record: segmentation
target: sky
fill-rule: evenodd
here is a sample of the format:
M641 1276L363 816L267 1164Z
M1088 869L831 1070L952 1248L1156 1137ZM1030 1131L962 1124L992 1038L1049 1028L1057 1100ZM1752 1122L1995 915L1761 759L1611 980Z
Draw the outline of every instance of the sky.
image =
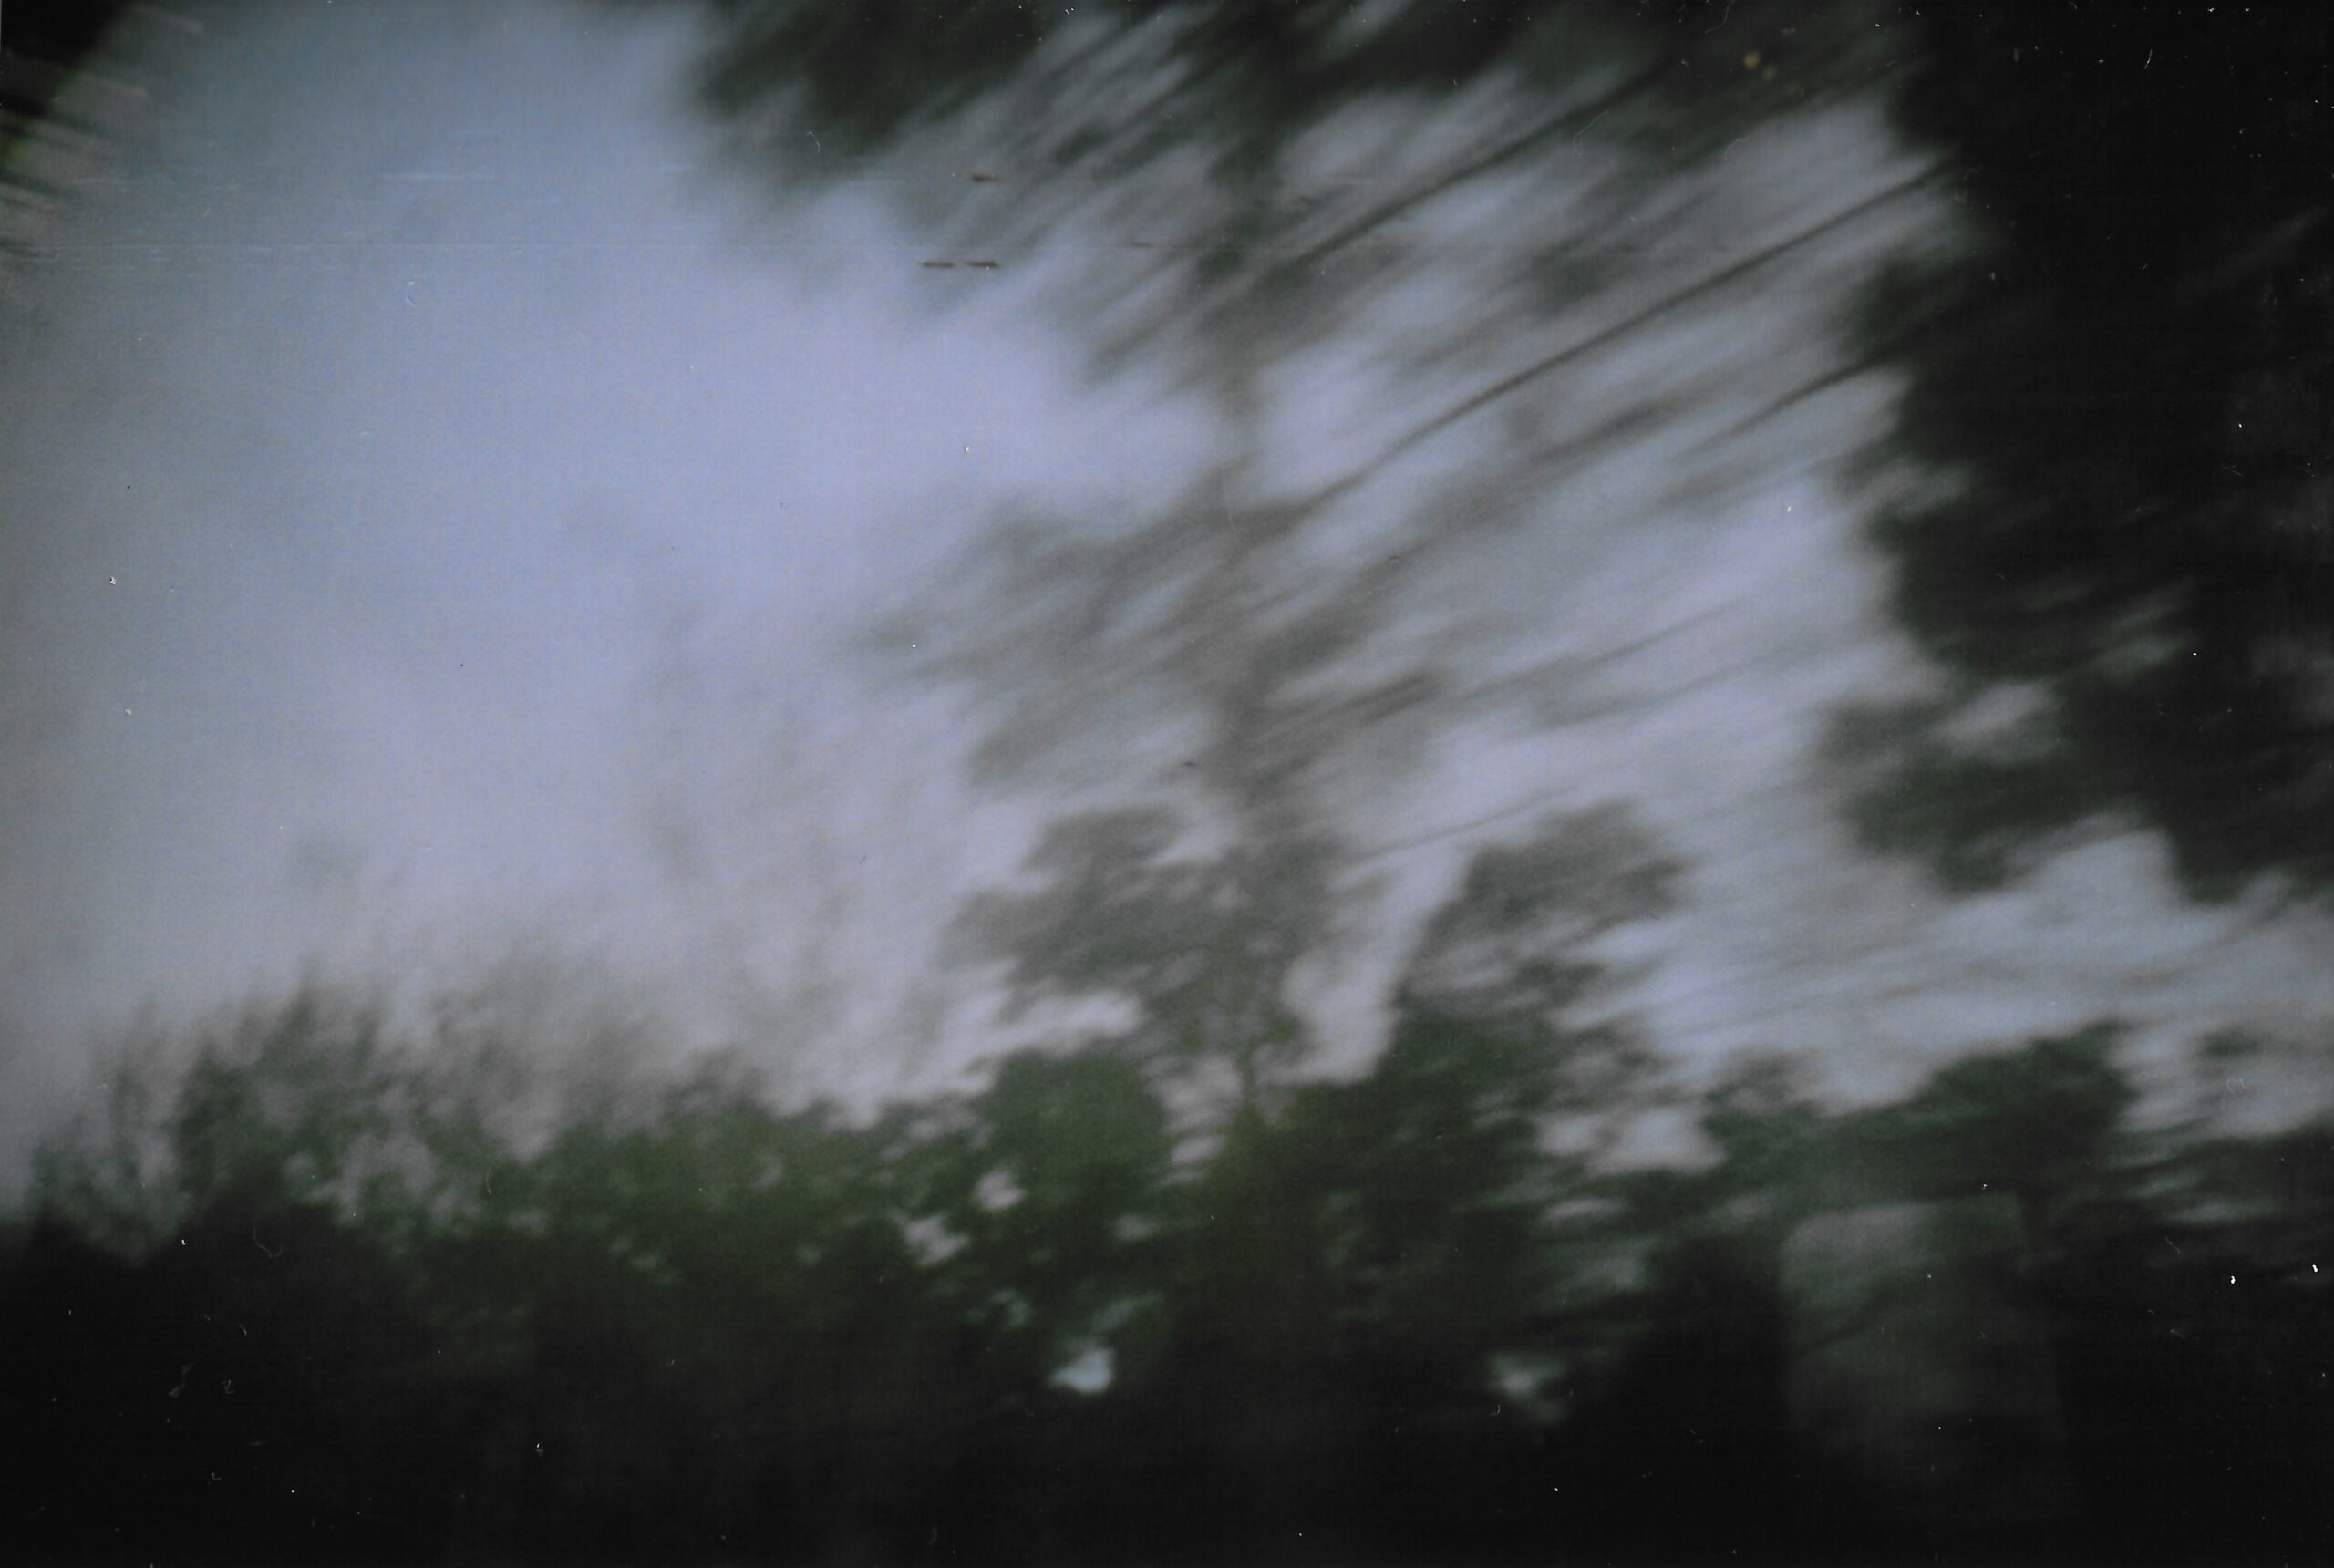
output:
M1399 362L1399 340L1476 309L1504 200L1549 198L1581 169L1419 215L1400 304L1277 367L1254 429L1152 366L1099 374L1072 310L1075 236L992 275L928 269L934 242L896 199L946 144L780 204L729 164L687 98L687 26L538 0L253 3L142 22L108 69L149 83L0 324L0 1171L15 1174L98 1058L139 1021L191 1019L316 968L429 996L488 987L548 1013L547 1036L614 1008L653 1021L627 1037L739 1049L793 1085L875 1095L945 1077L1003 1039L983 977L939 962L939 939L968 892L1008 880L1045 820L1071 806L1152 794L1182 715L1106 668L1057 673L1079 701L1124 721L1034 783L985 789L966 769L988 710L961 691L897 677L922 605L945 598L1001 508L1110 519L1170 507L1239 447L1265 500L1335 479L1534 346L1495 345L1427 374ZM1842 461L1884 428L1893 388L1861 377L1730 446L1728 483L1680 491L1701 438L1828 354L1854 283L1950 220L1918 201L1747 293L1712 303L1573 375L1532 410L1555 425L1671 387L1702 400L1516 505L1523 521L1417 580L1389 620L1389 645L1432 646L1482 680L1626 648L1599 713L1554 727L1497 707L1454 709L1399 755L1349 762L1336 798L1356 919L1295 983L1333 1058L1374 1048L1389 976L1476 848L1527 832L1545 810L1625 798L1692 867L1682 909L1612 939L1637 979L1627 995L1688 1084L1750 1050L1802 1050L1848 1093L1893 1093L1952 1055L2114 1015L2133 1021L2133 1060L2171 1084L2204 1033L2246 1025L2288 1047L2228 1114L2270 1120L2324 1102L2305 1061L2334 1017L2333 932L2264 891L2228 907L2184 904L2151 833L2101 822L2009 890L1957 901L1853 847L1809 756L1831 704L1919 690L1935 678L1895 630ZM1700 206L1650 190L1642 220L1674 240L1578 319L1915 167L1869 105L1773 126L1701 174ZM1463 425L1387 468L1341 506L1311 547L1348 560L1409 531L1502 437ZM1323 140L1318 178L1334 183L1351 147L1432 149L1484 106L1461 102L1428 127L1353 121Z

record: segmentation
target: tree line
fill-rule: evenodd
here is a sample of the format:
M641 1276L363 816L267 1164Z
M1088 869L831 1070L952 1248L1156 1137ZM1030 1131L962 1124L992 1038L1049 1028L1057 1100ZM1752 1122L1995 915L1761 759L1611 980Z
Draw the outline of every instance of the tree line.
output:
M318 985L215 1028L174 1076L127 1069L115 1113L52 1149L4 1284L10 1535L43 1561L1320 1562L2057 1555L2233 1562L2334 1544L2321 1476L2334 1447L2334 1140L2322 1126L2255 1140L2141 1127L2109 1026L1961 1061L1895 1104L1831 1109L1779 1057L1685 1097L1632 1072L1610 1039L1428 982L1422 968L1370 1070L1190 1110L1176 1060L1122 1035L1004 1060L976 1088L866 1112L775 1102L732 1063L537 1114L519 1041L417 1044L361 1000ZM1909 1507L1855 1450L1865 1426L1894 1432L1909 1387L2017 1333L2037 1340L2048 1375L2033 1421L1976 1385L1917 1439L1923 1461L1975 1467L2027 1442L2066 1480L2052 1507L1994 1514L1951 1490ZM1826 1216L1962 1215L2006 1215L2009 1249L1981 1258L2015 1309L1947 1305L1926 1341L1879 1293L1973 1266L1929 1243L1827 1254L1812 1288L1791 1264ZM1618 1159L1593 1132L1648 1107L1685 1114L1698 1149L1655 1165ZM1813 1325L1840 1299L1901 1341L1845 1382ZM1810 1408L1811 1367L1845 1397L1844 1407Z

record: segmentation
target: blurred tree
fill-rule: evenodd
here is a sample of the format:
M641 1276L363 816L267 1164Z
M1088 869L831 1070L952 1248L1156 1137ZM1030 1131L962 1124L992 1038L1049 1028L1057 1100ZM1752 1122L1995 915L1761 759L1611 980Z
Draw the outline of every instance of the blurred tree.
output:
M1543 335L1584 300L1625 296L1646 191L1773 116L1878 88L1915 140L1942 150L1967 241L1934 247L1868 290L1860 354L1773 391L1751 425L1875 366L1905 377L1895 441L1882 529L1905 624L1963 680L1959 691L1855 732L1856 824L1874 848L1928 858L1956 890L1998 884L2069 826L2118 811L2168 831L2192 889L2224 894L2263 872L2334 886L2323 833L2334 684L2322 406L2334 270L2321 175L2328 24L2268 7L2196 15L2187 5L1924 10L1895 5L1217 5L1196 1L1063 9L735 0L713 6L704 95L755 162L810 180L888 160L949 249L1015 256L1070 230L1100 236L1088 296L1063 305L1108 356L1167 346L1250 427L1263 370L1349 327L1410 271L1412 224L1461 191L1514 193L1510 181L1584 144L1630 150L1633 196L1596 192L1528 242L1538 287L1477 291L1475 313L1429 330L1421 364L1469 348L1486 368L1475 392L1420 418L1387 453L1495 407L1515 408L1595 346L1648 330L1680 299L1770 263L1770 249L1674 284L1589 334ZM1366 143L1370 108L1500 104L1441 162L1389 154L1327 187L1306 173L1327 131ZM1973 742L1959 720L2008 688L2042 700L2014 745ZM1626 435L1625 409L1565 445L1572 460Z
M1828 1114L1781 1068L1740 1071L1706 1101L1720 1160L1695 1171L1611 1171L1546 1145L1552 1117L1623 1110L1657 1085L1600 1067L1598 935L1667 908L1670 873L1627 819L1599 811L1483 855L1420 943L1389 1048L1358 1078L1288 1084L1180 1155L1145 1064L1118 1046L1007 1060L980 1092L899 1106L871 1120L762 1106L749 1080L720 1069L494 1162L471 1202L413 1167L417 1208L344 1201L346 1177L432 1077L346 1006L295 997L218 1033L166 1127L202 1179L161 1249L133 1261L88 1247L65 1214L46 1215L0 1281L0 1393L17 1415L1 1491L26 1549L49 1561L205 1554L244 1561L938 1556L1142 1561L1275 1548L1345 1560L1765 1549L1790 1557L1833 1544L1887 1560L1925 1543L1879 1522L1849 1542L1796 1462L1774 1281L1778 1246L1809 1212L2008 1192L2021 1200L2084 1510L2076 1543L2252 1555L2325 1538L2329 1288L2310 1264L2334 1230L2325 1132L2202 1140L2136 1128L2107 1028L1948 1067L1902 1103ZM382 1115L340 1114L314 1067L367 1063L346 1086ZM1699 1503L1668 1526L1647 1521L1681 1491Z
M181 1088L170 1122L174 1175L189 1203L198 1208L234 1207L263 1213L292 1206L331 1205L352 1197L346 1185L367 1155L387 1140L396 1127L396 1068L383 1044L383 1020L378 1004L311 985L282 1006L266 1006L234 1023L202 1049Z
M1610 966L1594 948L1597 941L1620 926L1668 913L1678 903L1685 871L1622 806L1610 804L1551 819L1525 843L1486 848L1473 857L1461 889L1430 920L1399 985L1399 995L1409 1006L1493 1027L1543 1033L1566 1027L1575 1039L1584 1033L1578 1012L1610 976Z
M2060 1204L2087 1196L2085 1183L2115 1178L2121 1152L2115 1142L2133 1094L2113 1058L2119 1030L2104 1025L2060 1037L2037 1039L2014 1051L1979 1056L1945 1067L1907 1100L1842 1119L1832 1132L1819 1169L1810 1176L1833 1203L1951 1200L1988 1192L2012 1196L2023 1202L2029 1225L2048 1226Z
M1116 995L1139 1007L1138 1050L1184 1074L1229 1067L1244 1101L1254 1101L1270 1075L1293 1064L1301 1043L1299 1025L1282 994L1290 969L1320 932L1327 897L1321 855L1294 846L1276 853L1239 848L1207 861L1166 859L1174 836L1174 819L1162 811L1125 811L1055 823L1031 858L1030 870L1051 879L1038 892L984 893L967 903L957 926L966 948L984 958L1002 960L1017 1006L1051 995Z
M1975 242L1907 268L1874 291L1866 312L1867 351L1908 377L1891 460L1910 457L1932 476L1889 508L1879 534L1897 566L1897 605L1906 625L1961 678L1970 701L2018 689L2044 698L2033 732L2008 750L1947 739L1961 699L1907 711L1864 826L1876 844L1932 856L1957 885L1998 882L2039 836L2107 810L2165 830L2193 891L2225 896L2262 873L2288 873L2308 889L2334 890L2334 841L2322 830L2334 796L2334 531L2326 469L2334 331L2334 231L2325 184L2330 24L2288 7L2195 7L2152 3L2113 7L1951 6L1933 13L1898 106L1905 130L1948 151Z
M1050 922L1065 939L1010 976L1018 992L1140 990L1182 1057L1215 1056L1252 1087L1292 1041L1280 987L1290 967L1337 936L1348 813L1468 724L1492 717L1549 726L1608 716L1635 695L1606 685L1648 637L1612 649L1565 627L1558 610L1489 614L1473 586L1597 464L1690 428L1700 444L1655 459L1675 502L1739 481L1746 456L1726 435L1819 366L1820 350L1699 356L1693 371L1616 379L1611 356L1724 320L1730 293L1794 265L1825 276L1874 240L1926 171L1886 165L1750 200L1721 155L1769 115L1854 102L1885 77L1896 46L1864 25L1870 5L1227 5L1213 0L1064 8L741 0L711 5L699 86L750 177L791 200L875 167L928 241L942 297L961 297L993 268L1045 270L1047 307L1109 368L1141 360L1221 411L1223 449L1169 502L1118 521L1026 511L997 519L945 586L873 641L972 697L981 779L1003 787L1105 770L1119 795L1172 802L1200 835L1231 841L1210 872L1167 860L1167 829L1130 817L1062 824L1036 854L1057 866L1053 895L983 900L967 921L990 932L967 950L994 960ZM1388 402L1325 478L1296 480L1269 428L1288 377L1321 352L1350 353L1388 381ZM1365 491L1391 474L1410 488L1390 529ZM1210 897L1227 899L1205 944L1193 923ZM1482 445L1462 462L1439 438L1462 430Z
M1091 1049L1066 1057L1023 1054L1004 1064L988 1088L969 1105L966 1124L920 1150L908 1205L927 1234L927 1266L961 1311L988 1333L991 1357L1008 1346L1021 1348L1032 1382L1050 1378L1084 1351L1107 1352L1112 1383L1121 1360L1110 1336L1152 1306L1162 1284L1157 1243L1165 1227L1171 1144L1167 1114L1137 1063L1120 1053Z
M170 1052L166 1039L142 1029L129 1037L91 1072L91 1103L43 1142L36 1152L29 1210L127 1259L145 1256L173 1234L182 1204L170 1169L170 1141L167 1129Z

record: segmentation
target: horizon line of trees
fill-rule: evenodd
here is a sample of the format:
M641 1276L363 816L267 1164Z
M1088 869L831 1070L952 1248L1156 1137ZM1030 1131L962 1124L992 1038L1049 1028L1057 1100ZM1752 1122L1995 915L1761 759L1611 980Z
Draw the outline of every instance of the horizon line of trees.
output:
M2143 1131L2107 1026L1956 1063L1897 1104L1824 1110L1781 1058L1746 1067L1689 1106L1715 1154L1680 1168L1620 1169L1548 1137L1573 1040L1411 1000L1370 1072L1237 1103L1199 1140L1179 1132L1161 1061L1118 1039L1006 1059L985 1088L853 1119L825 1104L782 1110L723 1064L516 1130L507 1041L458 1064L389 1038L377 1008L314 987L208 1039L166 1104L124 1143L51 1150L28 1230L1 1278L11 1533L38 1561L1370 1561L1964 1556L2002 1551L2226 1563L2334 1545L2322 1478L2334 1450L2334 1303L2318 1266L2334 1235L2334 1127L2255 1140ZM1977 1201L2010 1204L2012 1289L2048 1342L2071 1501L2035 1519L1905 1507L1835 1453L1841 1435L1792 1403L1805 1327L1781 1258L1810 1219L1910 1204L1948 1214ZM1969 1463L2008 1439L1975 1410L1936 1440Z

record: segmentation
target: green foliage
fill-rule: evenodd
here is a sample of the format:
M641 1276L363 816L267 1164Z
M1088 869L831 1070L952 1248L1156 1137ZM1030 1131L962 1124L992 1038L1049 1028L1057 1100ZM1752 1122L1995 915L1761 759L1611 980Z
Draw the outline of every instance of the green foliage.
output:
M310 988L273 1016L245 1020L201 1054L183 1087L170 1128L177 1181L194 1206L318 1202L335 1191L367 1151L390 1131L390 1066L383 1060L377 1010Z
M1835 1135L1835 1161L1904 1197L1936 1199L2007 1191L2040 1216L2076 1192L2081 1182L2112 1169L2112 1137L2134 1096L2112 1059L2118 1031L2102 1026L2064 1037L2035 1040L2014 1053L1978 1056L1944 1068L1911 1099L1849 1119Z
M1012 1057L977 1094L899 1106L871 1120L766 1105L749 1079L717 1071L485 1163L473 1191L420 1171L413 1205L344 1202L347 1177L444 1069L388 1047L365 1013L314 993L212 1037L166 1119L201 1177L166 1243L135 1261L108 1255L51 1213L5 1280L6 1395L36 1450L9 1474L10 1505L46 1559L150 1552L263 1560L899 1555L1215 1556L1303 1537L1339 1555L1540 1554L1615 1542L1793 1543L1798 1429L1782 1390L1789 1341L1773 1260L1802 1215L1992 1192L2025 1217L2039 1294L2065 1366L2073 1458L2097 1497L2153 1488L2140 1513L2168 1539L2268 1543L2325 1523L2301 1460L2334 1427L2320 1385L2329 1300L2307 1264L2334 1231L2323 1130L2262 1143L2175 1144L2137 1134L2105 1027L1950 1066L1905 1102L1845 1115L1822 1111L1781 1068L1740 1073L1704 1105L1722 1161L1699 1171L1607 1174L1548 1148L1548 1117L1571 1106L1562 1031L1408 1007L1371 1071L1243 1106L1202 1158L1182 1157L1152 1069L1117 1047ZM1682 1487L1708 1509L1649 1538L1646 1509ZM2223 1501L2202 1444L2255 1465ZM1484 914L1500 930L1546 916L1530 899ZM2114 1540L2123 1503L2084 1526Z

